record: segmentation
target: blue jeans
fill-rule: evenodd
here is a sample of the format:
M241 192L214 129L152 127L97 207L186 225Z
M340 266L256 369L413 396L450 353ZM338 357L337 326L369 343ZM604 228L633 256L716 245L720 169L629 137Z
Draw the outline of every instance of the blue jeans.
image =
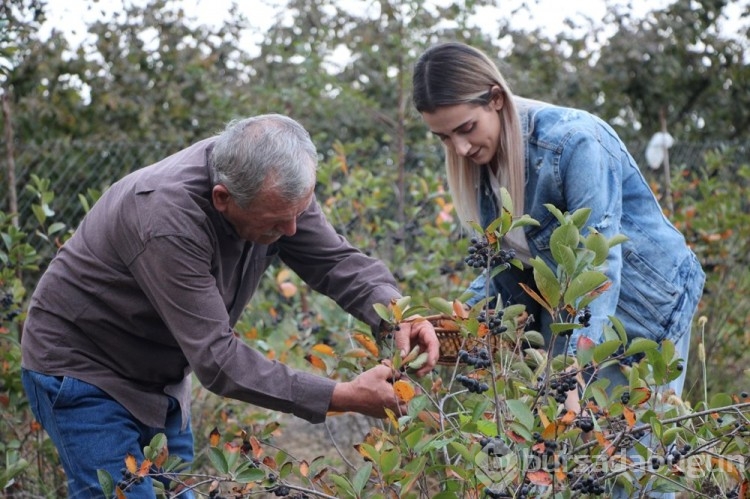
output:
M155 428L144 425L136 419L121 405L103 391L92 385L71 377L50 376L22 368L22 381L33 413L50 437L56 447L67 477L68 487L68 497L76 499L93 498L100 499L104 496L97 477L97 469L107 470L116 484L121 479L126 455L131 453L140 464L144 460L143 449L157 433L163 433L167 436L169 456L178 456L188 463L193 460L193 438L189 422L185 431L181 430L181 410L176 400L170 398L168 417L164 428ZM139 484L134 484L126 490L127 498L155 498L151 478L146 478ZM182 498L193 498L192 491L178 495Z

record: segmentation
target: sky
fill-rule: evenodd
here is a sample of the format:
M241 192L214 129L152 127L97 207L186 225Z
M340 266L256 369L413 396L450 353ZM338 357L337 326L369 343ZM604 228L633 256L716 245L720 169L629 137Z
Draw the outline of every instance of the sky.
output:
M565 29L565 22L567 18L582 20L587 16L595 20L601 19L606 11L606 0L579 0L575 1L553 0L526 0L531 13L517 16L511 19L518 27L539 28L551 35ZM107 16L117 10L122 10L125 3L145 4L147 0L99 0L95 4L90 0L54 0L47 3L48 17L47 29L53 27L64 30L74 44L78 43L85 32L85 25L103 15ZM217 26L226 20L232 0L174 0L175 3L180 3L188 15L197 19L200 23ZM281 0L239 0L237 2L252 24L263 31L270 26L280 11L279 4ZM497 20L506 15L525 0L497 0L498 7L484 7L476 22L480 26L492 29L497 26ZM669 4L670 0L630 0L633 13L637 16ZM342 5L350 4L359 12L364 12L377 2L373 0L341 0ZM450 0L425 0L427 5L443 5L454 3Z

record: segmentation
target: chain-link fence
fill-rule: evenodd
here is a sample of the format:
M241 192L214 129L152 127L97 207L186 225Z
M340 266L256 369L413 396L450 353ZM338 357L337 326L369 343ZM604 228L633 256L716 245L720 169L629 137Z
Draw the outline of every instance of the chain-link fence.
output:
M84 214L84 209L78 198L78 194L84 194L90 189L102 191L126 173L155 162L181 149L185 144L152 142L146 143L59 141L37 145L18 144L15 151L16 181L19 219L23 225L34 224L31 207L35 200L31 192L24 187L31 182L31 175L49 179L51 189L56 196L52 206L56 211L55 220L62 221L71 227L75 227ZM684 166L691 169L700 168L704 162L705 154L710 151L720 151L726 155L727 174L731 175L737 165L747 162L750 145L730 142L695 143L678 143L669 150L670 163L674 169ZM631 143L630 148L649 180L662 183L663 177L659 172L650 170L646 164L645 155L646 143ZM0 142L0 150L3 154L1 177L3 181L0 193L1 209L9 213L9 183L7 179L7 163L4 144Z

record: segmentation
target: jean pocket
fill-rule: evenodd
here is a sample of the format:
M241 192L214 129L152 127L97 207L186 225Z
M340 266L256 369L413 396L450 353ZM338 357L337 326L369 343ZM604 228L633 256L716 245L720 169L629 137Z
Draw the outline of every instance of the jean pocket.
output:
M35 397L45 397L49 402L49 406L54 406L60 393L65 378L62 376L56 376L46 375L32 370L24 369L24 373L25 375L31 383L32 387L28 387L27 391L33 390Z

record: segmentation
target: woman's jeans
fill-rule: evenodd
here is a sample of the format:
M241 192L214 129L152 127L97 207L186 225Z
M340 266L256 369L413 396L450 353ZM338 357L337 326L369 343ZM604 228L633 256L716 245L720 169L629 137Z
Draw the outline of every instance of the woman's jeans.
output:
M67 477L68 485L68 497L75 499L93 498L100 499L104 497L97 475L97 469L106 470L112 477L115 484L123 478L126 454L134 455L139 464L144 460L143 449L157 433L163 433L167 436L169 456L178 456L188 463L193 460L193 438L188 421L185 431L181 430L181 413L179 405L175 399L170 398L168 414L165 428L153 428L140 423L121 405L99 388L71 377L50 376L22 368L22 381L33 413L50 437L56 447ZM141 483L130 486L126 492L127 498L155 498L151 478L146 478ZM193 498L192 491L178 495L182 498Z

